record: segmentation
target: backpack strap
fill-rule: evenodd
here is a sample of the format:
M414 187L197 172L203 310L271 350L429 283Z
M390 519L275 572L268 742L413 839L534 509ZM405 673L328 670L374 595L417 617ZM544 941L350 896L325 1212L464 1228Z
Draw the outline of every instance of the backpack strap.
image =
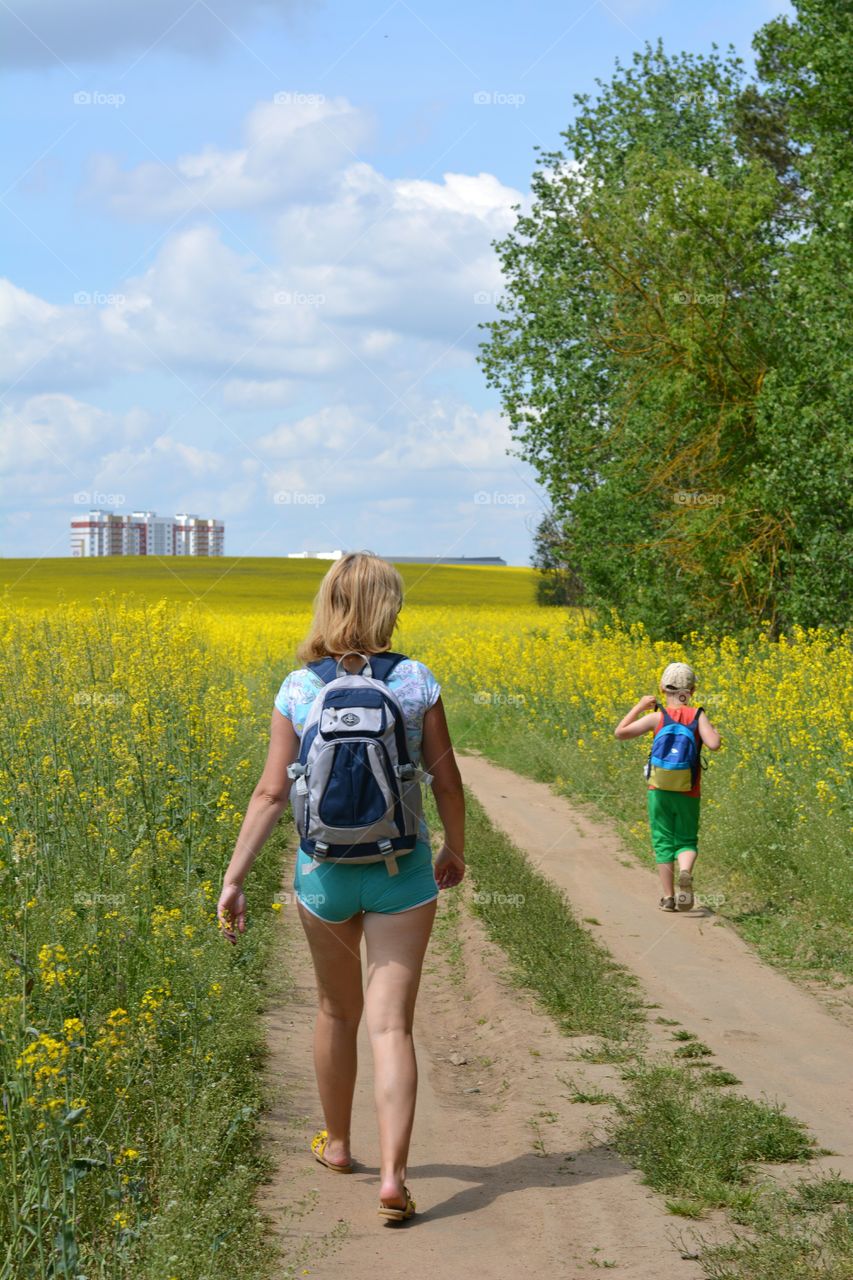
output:
M390 651L379 653L370 656L370 663L373 676L386 683L392 672L400 662L407 660L407 656L401 653Z
M691 726L696 729L698 742L697 749L698 760L697 767L697 777L703 771L707 769L709 761L702 753L703 741L699 732L698 724L700 714L705 710L701 705L698 709Z
M335 678L337 665L335 659L329 655L324 658L310 662L306 664L308 669L314 672L324 683L328 683Z
M400 662L406 660L406 655L389 651L372 655L369 658L371 675L375 678L386 682L391 673ZM330 655L323 658L307 663L307 668L314 672L324 683L328 683L336 677L337 667L337 660Z

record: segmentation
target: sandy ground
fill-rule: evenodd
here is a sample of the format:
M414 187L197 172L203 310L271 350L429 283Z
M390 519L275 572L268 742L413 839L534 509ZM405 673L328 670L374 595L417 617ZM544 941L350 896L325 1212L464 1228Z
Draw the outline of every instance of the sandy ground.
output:
M694 1233L713 1234L715 1220L694 1225L668 1215L662 1201L605 1145L598 1107L570 1102L569 1086L619 1090L618 1067L578 1061L578 1052L593 1041L563 1036L530 996L510 984L503 955L466 911L461 914L463 980L454 982L441 944L431 941L419 996L415 1030L420 1079L408 1181L418 1206L416 1218L399 1226L378 1218L378 1157L369 1044L362 1025L353 1127L354 1174L336 1175L312 1159L309 1139L323 1125L310 1058L315 996L311 962L294 905L281 914L282 988L265 1014L269 1051L266 1073L271 1099L265 1141L278 1167L256 1198L282 1251L281 1280L294 1276L449 1280L474 1269L486 1280L553 1274L567 1280L592 1276L610 1264L624 1280L698 1280ZM640 978L647 998L706 1041L752 1096L782 1100L835 1154L826 1165L853 1176L853 1134L849 1082L853 1035L810 996L761 963L733 931L702 910L673 917L658 912L655 875L641 866L623 866L624 850L610 827L578 814L550 789L473 756L459 757L465 783L532 862L566 892L577 915L599 919L595 935ZM665 1030L651 1026L652 1045L664 1043ZM289 891L292 866L287 865L283 888Z
M853 1058L853 1029L831 1016L812 995L763 963L732 928L707 908L669 915L655 909L660 894L655 873L637 864L625 865L626 853L610 825L584 817L546 785L525 779L476 755L459 757L464 781L494 821L527 854L534 866L564 891L577 915L602 921L594 931L613 956L638 976L650 999L664 1004L664 1012L698 1034L713 1049L721 1065L741 1078L745 1093L783 1102L792 1115L806 1122L820 1143L839 1155L834 1165L853 1177L853 1092L850 1087ZM701 854L695 872L696 891L701 895Z

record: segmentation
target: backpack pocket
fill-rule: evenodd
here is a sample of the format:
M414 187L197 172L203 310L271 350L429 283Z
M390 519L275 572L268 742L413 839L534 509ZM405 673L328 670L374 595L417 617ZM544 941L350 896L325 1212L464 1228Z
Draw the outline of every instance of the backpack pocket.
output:
M319 722L319 732L324 739L353 738L368 735L379 737L385 732L387 721L384 698L378 690L349 688L330 690L326 695Z
M680 792L690 791L694 784L698 762L698 749L692 727L671 723L662 727L654 737L649 764L649 780L656 789Z
M381 744L367 739L339 739L330 743L324 753L331 753L326 773L326 760L321 767L326 776L318 799L313 826L333 831L361 832L368 827L376 837L400 834L394 819L398 803L397 789L384 760Z

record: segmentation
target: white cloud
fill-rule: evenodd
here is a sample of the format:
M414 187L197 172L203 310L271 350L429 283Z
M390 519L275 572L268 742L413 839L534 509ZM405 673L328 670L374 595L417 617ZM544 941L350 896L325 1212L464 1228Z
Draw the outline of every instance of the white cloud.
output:
M300 386L332 378L418 379L438 361L444 370L470 366L482 333L477 327L503 288L499 262L491 242L514 225L513 208L525 198L490 174L445 173L440 181L393 180L360 161L327 175L333 190L308 202L283 203L272 225L273 239L267 262L226 245L221 228L202 224L168 233L150 267L134 278L116 282L113 294L78 294L65 305L50 303L0 280L0 327L8 337L0 356L0 375L27 390L66 389L131 372L154 370L185 379L202 373L228 404L249 408L293 403ZM228 177L234 191L259 194L245 163ZM250 117L249 133L257 129L270 104L262 104ZM188 168L205 169L198 156Z
M230 376L247 378L251 382L270 377L281 386L283 379L324 376L341 368L343 352L322 328L315 305L281 302L282 273L271 271L249 254L239 254L224 244L215 230L202 226L179 232L168 239L149 270L122 285L125 301L121 307L106 309L105 324L126 361L173 372L179 378L203 369L216 384Z
M0 375L8 390L12 387L60 388L85 382L95 368L103 365L108 345L101 321L101 311L90 306L69 304L62 306L50 303L18 287L6 279L0 279L0 369Z
M257 448L272 458L288 458L301 457L308 460L314 454L319 457L321 450L348 451L357 442L363 456L365 438L371 434L372 429L369 421L356 415L345 405L329 405L292 423L283 423L256 441Z
M148 414L138 408L123 415L112 414L66 394L47 393L29 397L18 407L4 406L0 418L0 471L9 474L29 472L33 470L59 471L72 476L81 472L110 440L133 439L145 431L149 424Z
M386 446L373 460L375 467L392 468L398 471L420 471L432 469L463 469L483 483L493 469L505 469L507 464L506 450L512 443L508 423L497 410L478 411L468 404L453 405L434 397L422 406L418 416L405 421L401 431L396 431Z
M125 172L113 155L100 155L91 160L88 194L123 217L131 219L174 218L190 210L206 207L217 209L259 208L266 205L328 195L342 165L353 159L372 131L368 113L351 105L345 98L289 91L275 95L278 100L261 102L250 111L244 123L245 146L229 152L210 145L198 153L144 163Z
M194 58L210 58L255 20L272 9L285 19L314 7L309 0L202 0L147 0L143 3L116 0L39 0L15 0L0 7L0 61L3 65L37 67L76 62L91 64L114 57L144 56L146 51L172 48ZM262 58L265 49L259 47L256 54Z

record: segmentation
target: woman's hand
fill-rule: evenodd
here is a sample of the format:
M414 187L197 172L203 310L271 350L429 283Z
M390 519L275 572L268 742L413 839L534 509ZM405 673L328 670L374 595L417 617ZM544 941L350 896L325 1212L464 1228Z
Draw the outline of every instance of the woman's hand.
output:
M439 889L454 887L460 883L465 873L465 856L452 852L444 842L437 856L434 865L434 876Z
M240 933L245 933L246 900L241 885L225 882L217 905L217 916L225 938L232 944L236 944L235 924Z
M639 712L645 712L656 707L657 701L655 695L645 695L641 697L636 705L636 710Z

